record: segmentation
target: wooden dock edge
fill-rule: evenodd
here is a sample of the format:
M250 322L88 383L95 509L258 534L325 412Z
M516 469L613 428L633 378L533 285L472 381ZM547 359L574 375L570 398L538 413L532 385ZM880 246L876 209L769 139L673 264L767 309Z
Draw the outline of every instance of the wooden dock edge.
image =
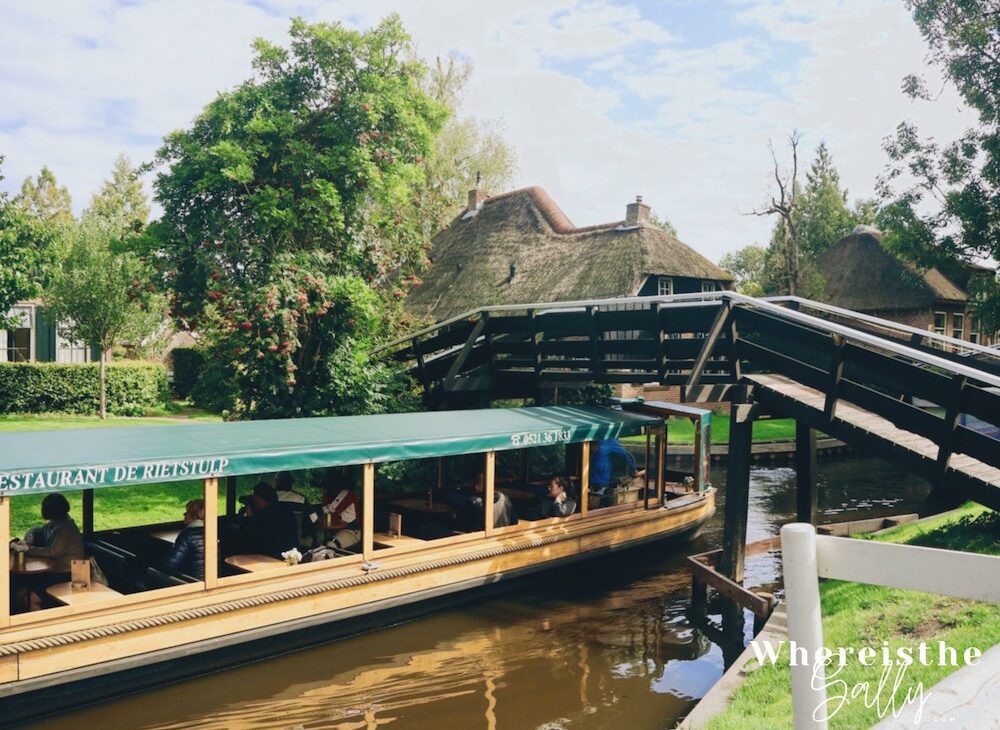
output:
M698 730L706 726L715 717L727 709L735 692L742 684L748 674L757 668L755 655L752 646L748 645L726 672L695 705L689 714L675 726L679 730ZM754 640L761 642L768 641L776 643L787 639L787 620L784 602L779 602Z

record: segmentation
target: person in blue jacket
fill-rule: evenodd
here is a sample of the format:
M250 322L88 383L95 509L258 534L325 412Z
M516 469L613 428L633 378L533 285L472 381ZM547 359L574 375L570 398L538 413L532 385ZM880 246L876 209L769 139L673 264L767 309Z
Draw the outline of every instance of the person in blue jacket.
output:
M614 483L613 474L613 456L617 456L625 460L628 468L628 473L633 477L637 475L637 467L634 457L615 439L606 439L595 442L592 448L589 494L599 499L599 505L602 507L611 505L612 497L611 488Z

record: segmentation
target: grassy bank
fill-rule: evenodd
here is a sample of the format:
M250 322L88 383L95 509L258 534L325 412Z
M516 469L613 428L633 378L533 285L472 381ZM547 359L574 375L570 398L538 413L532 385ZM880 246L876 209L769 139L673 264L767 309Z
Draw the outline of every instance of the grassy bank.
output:
M879 654L885 640L891 651L925 642L934 647L942 640L961 655L968 646L984 651L1000 641L1000 613L994 605L960 600L942 596L839 581L823 581L821 587L824 639L827 647L874 647ZM775 665L767 664L753 671L737 691L729 708L709 724L710 730L744 730L750 728L792 728L789 669L787 646ZM1000 555L1000 515L982 507L970 505L922 524L905 525L869 539ZM863 695L845 702L828 723L832 729L869 727L881 720L875 706L866 708ZM909 666L897 694L897 707L905 700L906 689L923 684L924 697L934 684L957 668L948 666L924 666L918 662ZM858 661L849 661L838 676L850 689L865 681L871 684L870 696L874 698L882 671L881 666L864 667ZM894 674L880 695L883 709L890 698Z
M783 441L795 439L795 422L791 419L772 419L770 420L759 420L754 423L753 434L755 441ZM668 422L668 442L674 444L694 444L694 429L693 422L685 418L671 418ZM728 443L730 420L728 414L713 414L711 421L711 433L712 443ZM646 438L641 436L625 439L631 441L644 442Z

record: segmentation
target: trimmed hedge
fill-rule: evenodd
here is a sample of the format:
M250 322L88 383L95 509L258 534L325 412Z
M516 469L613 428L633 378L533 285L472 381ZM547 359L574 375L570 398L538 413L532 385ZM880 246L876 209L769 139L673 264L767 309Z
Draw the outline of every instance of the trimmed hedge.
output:
M203 353L198 349L190 347L179 347L171 350L171 355L173 371L173 392L178 399L185 399L191 396L200 375L205 359Z
M47 363L0 363L0 414L49 413L96 414L99 409L99 369L97 363L77 364ZM125 361L107 364L107 400L108 412L115 415L132 416L142 415L149 409L162 408L169 398L169 386L166 368L162 364L139 361Z

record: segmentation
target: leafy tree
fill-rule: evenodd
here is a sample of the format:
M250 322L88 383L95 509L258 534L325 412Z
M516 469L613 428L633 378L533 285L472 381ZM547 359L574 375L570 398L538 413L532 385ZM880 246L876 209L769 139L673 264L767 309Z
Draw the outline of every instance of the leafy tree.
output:
M929 57L977 114L979 124L948 145L922 139L915 125L904 121L884 146L892 161L879 181L878 191L885 202L882 220L889 245L920 265L938 265L950 259L1000 258L1000 38L996 0L905 0L919 30L929 46ZM979 298L979 311L983 324L991 329L1000 329L1000 285L986 277L974 287ZM912 98L928 100L932 97L923 78L913 75L904 79L903 91Z
M9 327L12 323L7 316L11 307L21 300L37 296L39 292L38 270L43 265L47 246L38 244L45 236L38 221L32 217L20 206L12 202L5 193L0 192L0 327ZM0 154L0 168L5 158ZM0 169L0 181L4 179Z
M61 335L71 341L83 342L103 353L99 361L100 417L105 419L107 410L106 385L106 352L123 341L140 341L159 326L164 309L162 296L156 294L153 286L144 283L150 281L148 265L133 253L116 251L114 245L120 238L120 231L107 221L92 217L69 229L64 257L56 270L46 293L46 304L58 324Z
M452 113L436 138L433 149L424 162L425 183L421 196L420 213L427 235L433 235L465 206L468 191L477 186L492 192L500 192L511 184L516 168L516 154L504 138L502 125L494 121L481 121L469 116L459 117L457 113L462 103L463 92L473 70L472 62L451 56L444 63L439 57L424 81L424 92Z
M140 231L145 227L150 215L150 207L137 170L133 168L128 157L122 153L116 158L110 179L106 180L99 191L95 193L88 208L83 213L84 218L96 217L107 221L115 228L120 230L123 236Z
M670 220L665 217L662 218L653 211L651 211L648 221L650 225L665 231L675 238L679 237L678 236L677 230Z
M37 178L33 179L29 176L22 184L19 195L14 199L22 208L45 225L60 225L71 224L74 220L71 197L67 188L59 186L54 174L47 166L43 166Z
M763 296L765 292L763 283L764 279L767 249L758 245L749 245L727 254L720 261L720 266L734 277L737 291L748 296Z
M415 282L429 244L418 215L426 159L448 112L420 89L426 69L412 58L411 43L397 16L389 16L371 31L357 32L336 24L292 22L288 49L262 40L255 41L254 77L208 104L189 129L170 134L157 156L156 198L164 214L143 239L171 292L173 317L184 326L199 330L208 346L208 369L230 375L236 416L264 417L363 412L384 409L385 371L368 359L372 346L392 332L407 288Z

